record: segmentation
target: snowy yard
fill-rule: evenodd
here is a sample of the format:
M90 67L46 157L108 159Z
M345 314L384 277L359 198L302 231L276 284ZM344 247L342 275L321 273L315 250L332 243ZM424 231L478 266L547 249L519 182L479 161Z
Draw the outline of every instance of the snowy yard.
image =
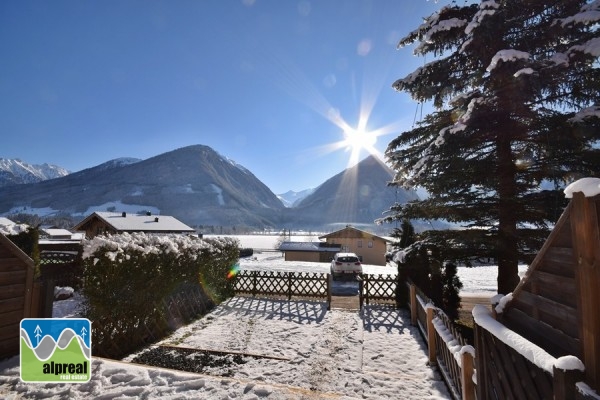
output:
M448 399L449 395L438 373L427 365L426 348L416 328L411 326L409 316L405 311L373 307L368 307L359 313L337 310L327 312L325 302L291 302L235 297L223 303L203 318L178 330L160 344L233 352L241 352L263 357L244 357L245 363L229 366L226 377L216 376L225 372L216 369L204 374L195 374L141 366L122 362L93 359L93 380L84 384L22 384L19 379L19 360L16 356L0 363L0 397L9 399L26 398L162 398L245 399L372 398Z
M19 379L19 357L0 362L0 398L14 399L23 398L98 398L102 399L125 398L282 399L335 398L348 399L369 398L448 399L449 394L438 372L427 365L426 347L417 329L411 325L407 311L373 306L358 311L326 310L325 302L263 300L235 296L215 308L210 314L178 330L158 344L206 350L243 354L239 363L205 369L202 374L189 373L139 365L129 362L137 355L132 355L120 362L102 359L93 359L93 376L90 382L82 384L42 384L22 383ZM285 262L279 252L257 252L254 256L240 261L241 269L278 270L329 272L328 263ZM494 294L496 267L479 267L475 269L458 269L467 293ZM73 298L55 302L54 317L76 316L80 299L77 292ZM365 273L395 274L395 267L364 265Z

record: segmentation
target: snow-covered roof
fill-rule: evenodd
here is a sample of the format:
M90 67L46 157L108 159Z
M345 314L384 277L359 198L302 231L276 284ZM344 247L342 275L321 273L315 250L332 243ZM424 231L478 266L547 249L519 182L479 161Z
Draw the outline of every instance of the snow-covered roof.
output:
M65 229L55 228L47 228L43 229L44 234L45 232L48 236L53 237L63 236L66 237L70 237L73 235L72 234L69 230Z
M278 250L283 251L289 251L312 252L330 252L335 253L340 251L341 245L333 245L323 242L300 242L288 241L286 242L282 242L278 249Z
M161 215L150 215L146 214L142 215L134 214L106 212L101 212L97 211L76 226L74 230L79 230L87 221L96 216L108 224L117 231L130 232L195 232L195 230L182 222L171 216Z
M4 217L0 217L0 233L7 235L16 235L22 232L27 231L29 225L23 224L18 224L9 219Z
M344 228L340 230L336 231L320 236L319 235L319 239L335 238L358 238L357 233L361 237L367 237L376 238L382 240L386 242L391 242L392 240L375 234L370 232L358 229L349 225Z

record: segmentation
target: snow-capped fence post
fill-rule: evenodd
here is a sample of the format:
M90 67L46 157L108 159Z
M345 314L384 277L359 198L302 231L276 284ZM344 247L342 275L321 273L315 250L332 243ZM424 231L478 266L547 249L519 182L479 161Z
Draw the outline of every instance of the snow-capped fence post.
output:
M411 321L411 325L416 326L417 324L417 301L416 288L415 284L410 284L410 309Z
M435 315L435 309L432 305L428 305L426 310L427 320L427 329L428 345L428 349L429 365L436 365L436 345L435 328L433 323L433 319Z
M474 348L473 351L461 351L461 372L462 400L476 400L475 391L475 386L473 381L474 367L474 354L473 356Z
M578 306L581 313L579 330L581 339L583 362L585 366L585 381L595 390L600 390L600 317L597 311L597 306L600 302L600 239L598 213L596 207L597 202L591 197L586 197L583 192L574 192L572 199L571 224L573 250L576 266L576 285L579 296L577 300Z

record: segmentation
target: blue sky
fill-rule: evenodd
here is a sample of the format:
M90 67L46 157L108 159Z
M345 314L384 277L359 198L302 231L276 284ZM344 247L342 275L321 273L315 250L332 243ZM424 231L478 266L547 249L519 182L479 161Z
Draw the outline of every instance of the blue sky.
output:
M417 105L405 94L395 92L390 85L424 63L424 59L412 56L411 48L396 50L397 41L447 2L420 0L241 0L113 1L57 0L51 1L7 0L0 2L0 128L2 135L0 158L18 158L33 164L48 163L60 165L74 172L120 157L147 158L188 145L205 144L249 169L275 193L314 187L369 154L364 149L354 154L344 139L349 128L376 131L382 135L367 143L380 154L398 133L413 126Z

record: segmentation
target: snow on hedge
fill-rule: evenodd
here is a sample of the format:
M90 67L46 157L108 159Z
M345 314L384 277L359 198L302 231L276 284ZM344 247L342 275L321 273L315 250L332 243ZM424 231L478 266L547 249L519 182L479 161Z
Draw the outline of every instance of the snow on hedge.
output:
M85 240L83 244L83 251L82 258L86 259L94 255L98 251L103 249L107 257L113 261L121 259L129 252L134 251L138 251L144 254L158 254L165 253L174 255L176 258L183 255L190 256L193 260L203 250L211 249L209 250L219 251L218 247L213 249L211 243L194 236L176 234L158 235L140 232L138 233L125 233L117 235L101 236L97 236L89 240Z

